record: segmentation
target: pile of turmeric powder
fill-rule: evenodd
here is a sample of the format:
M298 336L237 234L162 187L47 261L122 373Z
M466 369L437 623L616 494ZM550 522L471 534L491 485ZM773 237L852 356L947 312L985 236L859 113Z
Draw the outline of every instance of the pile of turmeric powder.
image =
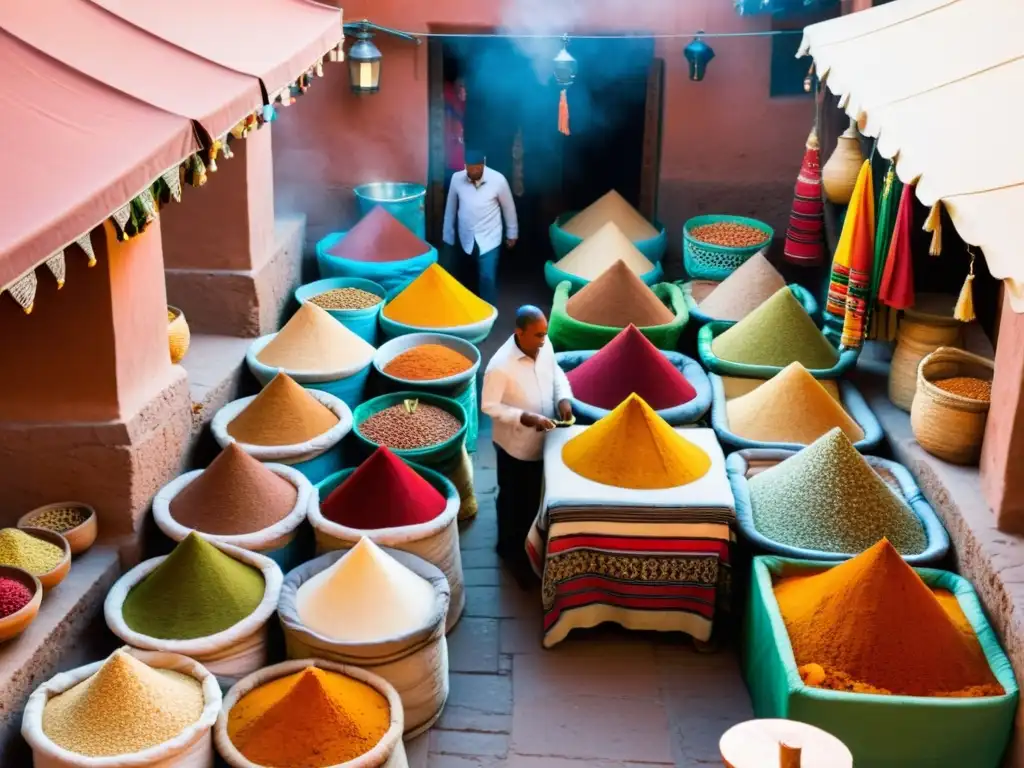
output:
M932 697L979 697L1004 695L1004 690L993 674L975 634L954 595L929 588L885 538L855 558L813 575L782 577L773 588L789 636L800 674L807 685L851 692Z
M300 672L263 684L243 696L228 713L228 735L233 745L252 763L277 768L315 768L346 763L366 753L378 744L390 727L390 709L386 697L366 683L347 676L309 666Z

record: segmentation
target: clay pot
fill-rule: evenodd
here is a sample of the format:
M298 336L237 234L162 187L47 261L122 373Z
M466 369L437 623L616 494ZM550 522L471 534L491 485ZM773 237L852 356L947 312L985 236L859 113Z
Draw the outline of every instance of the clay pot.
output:
M57 502L37 508L22 516L17 523L19 529L34 528L33 521L40 514L52 509L71 508L77 508L85 514L85 519L77 526L61 534L67 541L72 556L76 556L85 552L92 546L98 536L98 526L96 512L91 506L78 502Z
M167 310L169 319L168 328L169 347L172 364L178 364L184 357L188 350L190 342L190 331L183 312L176 307L168 306Z
M44 590L49 590L57 586L67 575L71 566L71 552L67 540L60 534L44 529L25 526L19 529L23 532L61 548L64 554L60 562L48 572L37 577Z
M32 593L32 598L27 604L17 611L5 617L0 619L0 643L12 639L22 633L34 620L38 614L43 594L43 589L39 580L31 574L21 569L7 566L0 566L0 577L20 582L26 586Z
M835 149L821 170L822 185L829 201L835 204L844 205L849 204L864 159L860 146L860 135L855 121L851 120L848 128L839 138Z

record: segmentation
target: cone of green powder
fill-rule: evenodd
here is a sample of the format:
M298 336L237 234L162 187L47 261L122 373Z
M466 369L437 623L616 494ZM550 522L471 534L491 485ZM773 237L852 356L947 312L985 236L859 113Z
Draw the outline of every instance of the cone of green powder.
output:
M211 541L195 531L178 544L169 556L146 561L122 576L108 594L105 604L105 615L109 629L133 647L186 654L202 662L216 674L228 669L233 673L249 672L258 667L266 655L252 652L264 641L267 621L275 612L283 577L279 566L270 558L229 545ZM236 656L247 656L246 670L238 670Z

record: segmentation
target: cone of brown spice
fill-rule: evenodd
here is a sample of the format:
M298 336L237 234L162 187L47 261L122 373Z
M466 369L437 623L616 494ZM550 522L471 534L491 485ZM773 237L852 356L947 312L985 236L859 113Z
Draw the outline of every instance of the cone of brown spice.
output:
M227 433L240 443L261 446L280 446L301 444L323 434L338 424L338 417L286 374L279 373L271 381L227 426Z
M229 443L206 470L179 492L169 504L171 515L180 524L211 535L241 535L266 529L283 519L294 509L298 495L296 487L247 454L235 443Z
M733 321L740 321L786 285L782 276L760 251L758 252L732 273L698 304L701 313L716 320Z
M640 328L670 324L674 319L674 314L629 268L622 260L617 260L612 266L570 298L565 305L566 314L578 321L606 327L624 328L631 323Z
M338 242L326 251L331 255L355 261L376 262L390 262L410 259L427 253L431 246L419 238L399 221L382 206L376 206L367 214Z

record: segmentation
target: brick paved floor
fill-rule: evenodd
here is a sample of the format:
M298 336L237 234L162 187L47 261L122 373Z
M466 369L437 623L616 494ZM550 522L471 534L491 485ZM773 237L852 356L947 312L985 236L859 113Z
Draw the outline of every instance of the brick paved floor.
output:
M496 539L494 454L487 434L483 435L475 462L480 514L462 532L461 541L467 588L467 609L449 638L451 691L443 716L431 731L408 745L411 768L639 768L643 766L721 766L716 742L729 725L752 717L748 695L740 677L736 657L730 650L698 655L683 636L650 633L636 634L610 627L574 634L554 649L544 650L540 643L540 590L523 591L501 568L493 549Z

